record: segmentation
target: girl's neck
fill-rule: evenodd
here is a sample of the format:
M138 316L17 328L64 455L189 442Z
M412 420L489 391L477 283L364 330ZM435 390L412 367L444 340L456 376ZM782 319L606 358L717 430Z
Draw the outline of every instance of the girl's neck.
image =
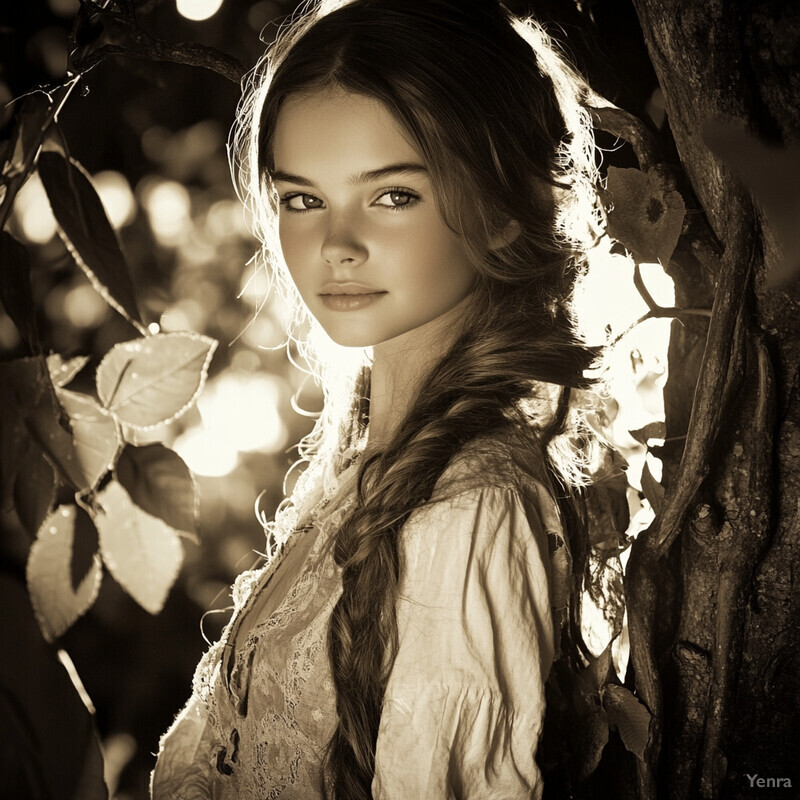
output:
M461 330L464 315L471 298L468 296L453 308L426 324L377 345L373 349L373 362L371 372L370 405L370 415L367 452L385 447L409 412L422 384L432 369L444 356Z

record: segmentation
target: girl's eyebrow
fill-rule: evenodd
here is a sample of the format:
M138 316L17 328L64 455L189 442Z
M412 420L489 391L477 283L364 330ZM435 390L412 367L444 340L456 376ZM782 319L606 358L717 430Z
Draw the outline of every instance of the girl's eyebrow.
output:
M347 182L351 185L357 185L383 179L390 176L400 174L428 173L423 165L410 162L402 162L389 165L372 170L366 171L350 177ZM271 176L273 182L283 182L314 187L314 182L304 177L279 170L275 170Z

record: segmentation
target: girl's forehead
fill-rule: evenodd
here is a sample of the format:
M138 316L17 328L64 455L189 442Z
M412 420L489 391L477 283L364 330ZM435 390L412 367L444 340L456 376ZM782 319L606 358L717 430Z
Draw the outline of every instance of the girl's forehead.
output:
M352 92L337 86L332 86L295 92L285 99L278 114L278 125L288 117L306 122L310 119L316 119L322 122L336 123L340 120L363 123L367 121L378 126L391 128L399 125L385 103L376 98L366 95Z
M297 93L287 97L278 114L273 139L273 158L276 170L286 172L299 171L299 165L327 171L337 167L370 170L398 162L421 163L421 156L417 147L386 105L376 98L350 92L338 87L332 87Z

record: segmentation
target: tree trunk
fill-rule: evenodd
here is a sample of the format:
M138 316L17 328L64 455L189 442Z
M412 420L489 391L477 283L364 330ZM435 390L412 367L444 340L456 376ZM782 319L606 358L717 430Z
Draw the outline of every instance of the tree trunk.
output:
M745 797L759 787L787 788L786 782L755 783L759 779L789 779L794 789L799 785L797 737L800 726L800 593L795 587L800 573L800 400L798 396L800 260L762 195L756 205L734 174L740 161L760 152L758 142L721 161L706 145L721 134L739 143L743 127L763 141L796 146L800 132L800 5L769 0L633 0L666 103L667 116L689 186L680 186L689 207L683 241L671 264L678 306L703 306L713 294L715 311L708 326L674 325L667 393L667 437L687 435L685 448L664 447L668 513L635 543L626 577L636 689L654 715L646 761L639 764L639 793L642 798ZM797 276L776 286L774 276L788 268ZM674 626L656 629L656 621L676 619ZM786 168L790 170L797 157L786 155Z

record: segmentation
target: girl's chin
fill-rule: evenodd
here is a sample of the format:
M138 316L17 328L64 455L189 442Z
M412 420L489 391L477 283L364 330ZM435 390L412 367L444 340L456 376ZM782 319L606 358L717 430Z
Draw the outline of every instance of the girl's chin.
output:
M359 332L352 330L343 330L343 326L337 325L325 325L321 320L317 320L324 331L331 340L337 345L347 348L362 348L372 347L380 343L381 339L366 332Z

